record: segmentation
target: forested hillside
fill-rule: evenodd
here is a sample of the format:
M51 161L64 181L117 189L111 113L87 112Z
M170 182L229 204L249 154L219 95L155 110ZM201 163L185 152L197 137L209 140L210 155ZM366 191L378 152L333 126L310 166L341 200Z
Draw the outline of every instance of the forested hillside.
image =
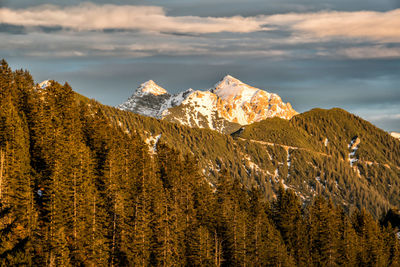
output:
M381 226L369 212L384 212L389 207L398 205L398 142L388 138L385 133L371 126L364 131L378 131L377 140L374 133L358 132L359 125L351 123L342 137L325 134L308 125L320 125L319 118L311 113L297 116L289 122L282 122L302 131L288 130L287 139L295 134L298 142L286 143L285 139L268 139L254 130L254 136L247 132L252 127L259 128L261 124L247 127L236 139L210 130L194 129L125 112L99 104L75 93L68 84L61 85L53 81L44 89L36 87L29 72L21 70L12 71L3 60L0 69L0 266L256 266L399 266L399 242L391 226ZM359 159L352 164L345 158L355 149L343 147L349 144L358 148L353 156ZM309 187L314 175L319 175L320 180L314 191L300 190ZM364 172L376 171L376 178L365 180ZM364 161L371 161L374 168L363 168ZM334 179L338 179L338 189L333 189ZM325 146L325 136L330 140ZM361 126L366 123L358 119Z
M272 118L246 126L231 136L206 129L192 128L127 112L93 102L92 107L98 107L113 124L129 132L137 132L145 141L160 140L184 154L189 154L198 159L200 169L208 181L215 186L220 169L227 169L231 176L239 180L249 189L255 187L260 188L264 196L271 201L276 197L276 192L281 184L293 189L304 202L310 202L316 194L321 194L332 199L334 203L342 206L349 213L356 209L365 208L377 219L390 208L400 208L400 141L366 121L340 109L323 110L317 109L294 116L291 120Z

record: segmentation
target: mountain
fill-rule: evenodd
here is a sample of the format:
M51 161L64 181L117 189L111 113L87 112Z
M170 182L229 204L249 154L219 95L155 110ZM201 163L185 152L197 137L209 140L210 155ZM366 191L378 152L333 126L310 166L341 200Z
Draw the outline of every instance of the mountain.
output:
M294 190L305 204L312 202L316 195L321 194L329 198L335 203L342 206L349 213L363 207L377 218L390 208L400 208L400 142L372 124L342 109L316 109L294 116L289 120L276 117L270 118L244 126L230 135L207 129L196 128L138 115L109 107L104 110L114 124L129 132L136 131L142 135L144 140L158 138L158 143L166 144L177 149L183 154L196 156L201 173L214 189L221 171L227 170L231 176L240 181L247 189L260 188L266 198L271 200L275 198L280 186Z
M224 133L231 132L238 129L240 125L247 125L267 118L276 117L287 119L291 118L298 113L291 107L290 103L285 104L278 95L256 88L252 87L229 75L227 75L212 88L207 91L197 91L190 89L175 95L168 94L166 90L157 85L152 80L141 85L133 95L124 103L118 106L118 108L147 116L163 119L174 122L193 127L213 129Z
M396 132L392 132L390 133L392 137L399 139L400 139L400 133Z
M279 96L250 86L231 76L227 75L212 88L206 91L189 90L168 98L160 107L156 117L163 120L145 119L138 117L132 113L121 113L110 110L112 117L119 119L115 123L125 122L122 127L130 131L140 128L146 141L157 138L158 142L166 143L178 149L184 154L193 154L198 160L203 174L211 185L216 185L220 171L226 169L248 188L260 187L268 199L273 199L280 185L293 189L305 203L311 202L316 194L323 194L344 207L349 212L362 206L377 217L391 207L400 208L400 192L398 188L400 184L400 144L387 133L368 122L341 109L322 110L316 109L300 114L295 111L289 103L284 104ZM205 129L217 130L220 134ZM173 127L168 122L176 123Z
M171 98L171 95L163 88L158 85L153 81L149 80L138 87L134 93L127 101L117 107L123 110L128 110L133 112L139 114L152 117L159 118L162 110L161 108L164 103Z

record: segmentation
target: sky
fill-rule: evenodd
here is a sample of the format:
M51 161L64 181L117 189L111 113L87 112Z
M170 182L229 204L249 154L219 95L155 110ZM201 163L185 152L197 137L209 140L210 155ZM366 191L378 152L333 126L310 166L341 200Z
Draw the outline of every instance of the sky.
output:
M231 75L251 85L279 95L300 113L317 107L322 108L340 107L365 119L387 131L400 131L400 0L268 0L137 0L97 1L0 0L0 58L4 58L13 69L21 68L30 70L37 83L49 79L69 83L75 91L108 105L117 105L125 101L141 83L151 79L171 93L176 93L188 89L205 90L210 88L227 74Z

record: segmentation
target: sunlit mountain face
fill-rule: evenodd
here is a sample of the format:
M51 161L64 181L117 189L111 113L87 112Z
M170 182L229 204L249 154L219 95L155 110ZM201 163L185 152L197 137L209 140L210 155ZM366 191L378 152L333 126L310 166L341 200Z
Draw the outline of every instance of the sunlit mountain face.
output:
M151 80L142 84L127 101L117 107L121 109L134 112L143 115L167 120L194 127L207 128L224 132L231 131L235 125L246 125L269 118L276 117L287 119L291 118L298 113L291 107L290 103L285 104L278 95L250 86L231 76L227 75L213 87L206 91L202 91L190 89L175 95L171 95L164 89L156 84Z

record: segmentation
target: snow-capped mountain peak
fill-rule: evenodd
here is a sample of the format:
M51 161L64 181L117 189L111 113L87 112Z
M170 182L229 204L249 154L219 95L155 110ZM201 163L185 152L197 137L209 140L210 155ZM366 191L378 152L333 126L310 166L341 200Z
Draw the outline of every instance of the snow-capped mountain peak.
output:
M246 84L230 75L227 75L210 90L212 92L224 101L223 102L218 109L222 117L226 118L230 121L244 125L259 121L269 117L275 117L275 116L288 119L297 114L297 112L293 110L290 104L284 104L279 96Z
M165 89L158 85L152 80L150 80L148 81L143 83L138 87L136 91L137 95L151 94L156 96L166 94L168 93Z
M176 122L194 127L207 128L214 129L222 132L227 131L234 125L245 125L272 117L278 117L286 119L291 118L298 113L293 109L289 103L284 103L279 96L251 86L246 84L230 75L226 75L222 80L218 82L215 86L207 91L196 91L191 89L171 96L166 90L159 86L151 80L142 84L132 96L124 103L118 106L119 109L127 110L144 115Z

